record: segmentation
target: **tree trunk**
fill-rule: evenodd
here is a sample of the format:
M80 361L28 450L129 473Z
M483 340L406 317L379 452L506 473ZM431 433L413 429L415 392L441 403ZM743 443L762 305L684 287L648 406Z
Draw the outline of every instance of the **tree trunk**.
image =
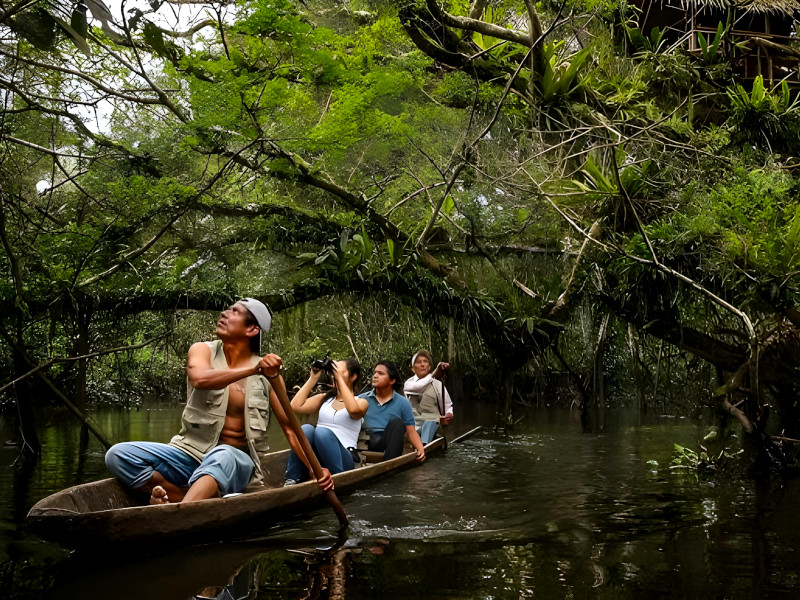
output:
M41 452L41 445L36 428L33 407L33 398L31 385L27 379L14 386L15 403L17 407L18 428L21 438L23 452L31 455L39 456ZM14 353L15 378L23 375L29 370L28 363L16 353Z
M76 336L73 348L74 355L79 356L90 354L90 326L93 314L93 308L91 299L87 298L78 299L78 304L76 308ZM76 406L85 413L87 402L87 378L88 366L86 358L78 361L77 364L74 392L74 398Z
M447 359L447 363L454 363L456 358L455 331L455 320L451 317L447 319L448 325L448 336Z
M636 389L637 400L636 413L637 425L642 425L643 416L646 412L645 381L640 362L640 350L636 333L632 324L628 324L628 336L631 355L631 360L633 368L634 381Z
M501 422L497 424L504 432L508 432L511 412L511 403L513 395L513 387L512 374L508 371L504 370L502 374L503 376L502 381L505 383L503 387L504 391L502 403L502 407L496 412L500 416ZM498 398L498 406L500 403L500 398Z
M588 433L597 433L603 431L604 389L604 374L603 363L604 355L607 344L608 327L610 319L610 314L606 314L603 318L598 333L598 340L593 362L591 382L592 380L589 406L585 406L586 415L584 422L584 431Z

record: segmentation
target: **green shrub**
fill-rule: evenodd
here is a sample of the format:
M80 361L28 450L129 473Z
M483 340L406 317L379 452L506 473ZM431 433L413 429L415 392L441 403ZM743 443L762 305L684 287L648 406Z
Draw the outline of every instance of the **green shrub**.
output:
M797 98L793 100L786 80L769 92L765 89L762 76L758 75L753 83L750 93L740 84L726 90L731 102L732 113L728 121L732 134L732 143L752 145L770 152L790 153L795 154L800 152L800 103Z

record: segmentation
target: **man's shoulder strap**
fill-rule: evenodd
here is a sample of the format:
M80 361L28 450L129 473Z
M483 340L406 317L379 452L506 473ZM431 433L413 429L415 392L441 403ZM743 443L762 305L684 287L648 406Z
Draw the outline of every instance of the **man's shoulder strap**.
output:
M222 340L214 340L205 342L209 347L211 355L211 364L216 368L220 368L222 367L227 368L227 362L224 355Z

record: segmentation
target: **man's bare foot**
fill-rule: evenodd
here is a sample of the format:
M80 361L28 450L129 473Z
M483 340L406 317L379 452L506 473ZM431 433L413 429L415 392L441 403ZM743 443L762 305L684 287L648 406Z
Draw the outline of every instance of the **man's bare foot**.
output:
M152 490L150 499L149 504L152 505L166 504L170 502L169 501L166 490L160 486L155 486Z

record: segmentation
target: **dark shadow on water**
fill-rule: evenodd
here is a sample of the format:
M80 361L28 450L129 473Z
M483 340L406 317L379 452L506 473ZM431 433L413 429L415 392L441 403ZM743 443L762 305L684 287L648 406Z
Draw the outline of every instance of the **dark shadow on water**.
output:
M313 570L308 565L325 562L329 556L339 552L346 539L286 537L287 529L274 533L274 538L211 545L165 548L165 543L151 549L126 549L122 547L95 552L88 550L76 551L55 566L52 584L45 598L49 600L73 599L90 600L100 599L129 600L176 600L195 597L246 598L251 593L267 586L290 594L299 593L313 586ZM295 529L294 534L303 534Z
M152 600L173 600L177 598L187 598L208 586L225 585L237 569L250 558L269 549L257 544L233 544L222 546L177 548L143 557L137 553L130 554L119 550L111 554L96 555L90 552L75 553L59 565L56 571L54 584L46 598L54 600L63 598L88 599L115 598L120 600L148 598Z
M549 566L556 561L546 557L547 536L538 540L517 538L512 542L506 539L513 531L486 535L479 533L431 541L364 538L322 550L316 548L322 539L279 539L175 548L145 556L119 549L113 553L77 552L55 566L46 600L75 599L153 600L269 598L318 598L427 597L425 590L449 591L459 597L468 589L488 591L478 580L484 576L477 571L459 573L465 557L478 556L487 557L506 552L538 555ZM463 585L465 581L471 582L467 589Z

